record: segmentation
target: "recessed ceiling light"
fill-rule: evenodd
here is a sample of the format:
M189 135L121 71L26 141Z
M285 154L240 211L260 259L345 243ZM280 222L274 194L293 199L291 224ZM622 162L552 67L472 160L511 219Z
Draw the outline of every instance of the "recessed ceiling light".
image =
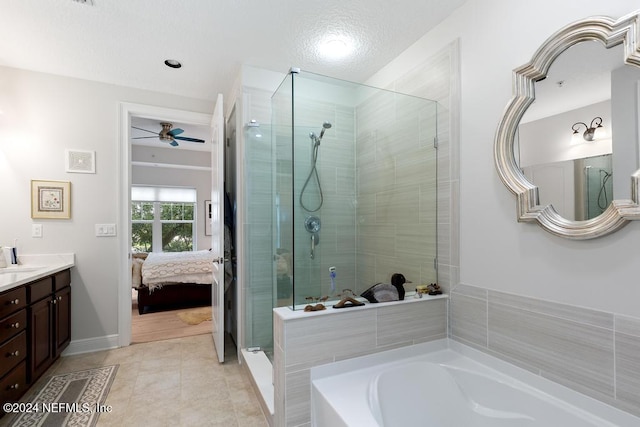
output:
M173 59L168 59L164 61L164 63L165 65L171 68L181 68L182 64L178 61Z
M354 42L348 37L340 35L330 35L323 39L319 44L317 49L319 54L324 57L330 59L340 59L349 55L354 49Z

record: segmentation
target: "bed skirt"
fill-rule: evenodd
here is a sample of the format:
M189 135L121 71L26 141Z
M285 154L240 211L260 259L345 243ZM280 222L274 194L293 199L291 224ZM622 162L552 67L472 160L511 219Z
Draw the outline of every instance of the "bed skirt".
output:
M209 284L176 284L172 285L166 285L159 289L155 289L151 294L146 286L138 288L138 311L140 315L150 312L170 310L191 307L210 306L212 303L212 290L213 286Z

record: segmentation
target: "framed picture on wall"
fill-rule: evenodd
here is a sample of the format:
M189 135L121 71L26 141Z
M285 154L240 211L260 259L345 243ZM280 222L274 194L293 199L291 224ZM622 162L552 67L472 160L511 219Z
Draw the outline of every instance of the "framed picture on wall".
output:
M31 218L66 219L71 219L70 206L70 201L71 195L70 191L71 183L67 181L55 181L31 180Z
M205 235L210 236L212 235L211 224L212 214L212 210L211 200L205 200L205 216L204 214L205 222Z
M65 162L66 172L71 173L88 173L95 174L95 151L90 151L71 149L65 149Z

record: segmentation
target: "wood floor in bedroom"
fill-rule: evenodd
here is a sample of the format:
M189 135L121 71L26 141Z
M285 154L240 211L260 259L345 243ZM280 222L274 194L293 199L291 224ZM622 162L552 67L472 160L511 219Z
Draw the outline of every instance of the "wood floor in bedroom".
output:
M192 336L211 333L212 329L212 321L204 321L197 325L191 325L184 323L178 316L179 313L190 309L180 310L173 310L162 312L142 314L141 316L138 312L136 300L134 298L132 312L132 344L158 341Z

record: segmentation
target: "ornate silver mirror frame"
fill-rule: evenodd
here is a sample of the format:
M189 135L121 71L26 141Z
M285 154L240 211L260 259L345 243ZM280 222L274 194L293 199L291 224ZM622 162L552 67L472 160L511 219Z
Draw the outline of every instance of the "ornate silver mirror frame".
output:
M552 205L540 206L539 201L538 188L527 179L517 164L515 153L515 138L519 123L527 109L535 99L534 83L545 78L552 63L560 54L570 47L582 41L598 40L608 48L623 43L625 63L640 67L640 10L616 20L606 17L595 17L584 19L569 25L552 35L535 53L530 62L513 71L513 96L506 108L497 130L494 149L494 159L498 173L503 182L517 197L517 218L519 222L536 222L546 230L558 236L574 239L589 239L603 236L618 230L632 220L640 220L640 169L631 175L631 190L630 199L613 200L606 210L599 216L585 221L568 220L557 213Z

